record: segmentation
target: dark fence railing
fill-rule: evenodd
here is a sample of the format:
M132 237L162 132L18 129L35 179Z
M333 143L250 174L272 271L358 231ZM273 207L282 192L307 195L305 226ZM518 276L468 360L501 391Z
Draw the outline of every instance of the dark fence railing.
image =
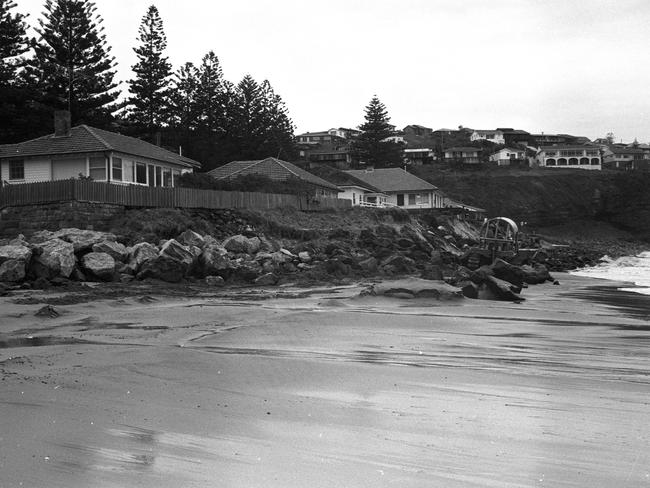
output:
M122 185L70 179L57 181L7 185L0 188L0 209L11 206L52 203L67 201L91 202L122 205L131 207L200 208L212 209L235 208L267 209L281 207L291 207L303 210L316 210L326 208L350 208L351 204L349 200L330 198L315 199L291 194L279 194L204 190L184 188L163 188L134 185Z

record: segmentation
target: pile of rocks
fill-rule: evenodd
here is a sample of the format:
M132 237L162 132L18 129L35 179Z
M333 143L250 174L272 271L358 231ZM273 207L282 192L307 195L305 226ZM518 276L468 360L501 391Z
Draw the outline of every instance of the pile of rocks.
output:
M173 238L156 243L140 242L128 247L111 233L69 228L54 232L40 231L27 240L22 236L0 243L0 284L10 288L22 287L41 288L77 281L129 282L133 280L155 279L175 283L185 280L202 280L208 285L221 286L227 283L243 283L266 286L287 282L323 281L378 276L387 280L402 276L419 276L427 280L446 281L460 289L466 297L519 301L522 287L552 279L543 265L514 266L501 260L473 271L457 265L460 251L446 229L427 230L411 224L398 226L380 225L353 233L341 230L310 240L283 244L249 228L240 233L221 240L187 230Z
M306 241L285 249L281 244L251 230L219 241L210 235L204 235L188 230L173 238L157 243L141 242L127 248L115 235L110 233L70 228L54 232L46 231L37 232L27 241L22 235L10 241L0 242L0 282L16 285L27 283L38 288L70 281L117 281L126 282L151 278L174 283L187 279L204 279L208 284L219 285L227 281L266 285L276 284L283 276L301 274L315 279L331 277L410 274L431 270L432 262L442 262L441 254L415 229L406 227L401 233L391 227L361 231L359 236L328 236L320 241Z
M555 281L544 264L540 264L516 266L498 258L493 264L482 266L474 271L460 265L449 281L455 286L461 288L464 296L471 298L494 300L521 301L525 299L520 296L521 290L531 284L539 284L549 281Z

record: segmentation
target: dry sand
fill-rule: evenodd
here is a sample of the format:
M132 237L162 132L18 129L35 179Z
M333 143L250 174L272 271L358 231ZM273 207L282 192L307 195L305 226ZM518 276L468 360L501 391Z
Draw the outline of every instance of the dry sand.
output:
M358 288L332 288L297 299L289 290L232 294L227 297L176 295L144 299L136 288L133 296L57 306L63 315L51 319L33 316L43 303L15 304L12 296L0 299L0 487L6 487L411 487L637 487L650 485L650 371L648 302L610 301L612 290L592 291L584 287L605 282L561 275L562 286L540 285L525 290L526 302L519 304L480 301L442 302L355 297Z

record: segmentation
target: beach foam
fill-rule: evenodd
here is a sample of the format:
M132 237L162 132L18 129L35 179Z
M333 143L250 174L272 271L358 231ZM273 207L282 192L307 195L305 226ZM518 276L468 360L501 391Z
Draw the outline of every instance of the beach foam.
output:
M650 295L650 251L634 256L627 256L615 259L605 256L597 266L586 268L570 272L575 275L619 281L633 282L637 286L633 288L622 288L622 290Z

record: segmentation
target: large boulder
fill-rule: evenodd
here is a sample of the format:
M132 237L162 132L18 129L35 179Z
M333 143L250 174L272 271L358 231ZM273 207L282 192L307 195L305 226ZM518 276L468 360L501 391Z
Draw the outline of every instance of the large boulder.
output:
M32 250L28 247L22 244L9 244L11 245L0 246L0 263L9 260L16 260L21 261L24 263L28 262L32 256Z
M325 266L326 272L329 274L339 278L350 274L351 270L350 265L346 264L341 261L337 259L331 259L325 262Z
M104 241L116 241L116 236L111 233L89 230L85 230L73 228L66 228L55 232L53 236L65 241L73 244L75 253L83 252L91 250L94 244L97 244Z
M479 294L479 298L496 300L520 302L525 299L518 294L522 289L508 282L490 275L485 281L484 285L480 289Z
M283 248L278 251L270 253L271 260L278 265L291 262L297 257L289 251Z
M479 285L483 283L489 278L494 276L494 272L491 266L483 265L477 269L470 271L471 275L470 274L470 279L475 283Z
M129 255L129 260L128 267L134 271L132 272L137 272L145 262L154 259L158 257L159 251L157 247L147 242L143 242L135 245L131 248Z
M188 229L182 233L177 237L177 241L184 245L189 247L194 246L201 248L203 248L206 243L205 239L199 234L193 231Z
M390 273L411 273L415 271L416 267L415 261L407 257L400 254L393 254L381 261L381 266L384 271Z
M211 286L221 287L225 285L225 280L220 276L210 275L205 277L205 281L206 285Z
M11 283L16 283L24 280L26 273L26 264L24 260L14 259L10 259L5 261L0 264L0 282Z
M469 280L457 284L461 289L464 296L468 298L475 299L479 299L479 285L476 284Z
M521 266L521 269L524 275L524 282L528 284L540 284L546 281L554 281L547 268L545 265L538 264L534 266L526 265Z
M457 299L463 299L463 295L461 290L442 281L434 281L415 278L405 278L407 279L384 281L372 285L366 290L361 293L362 295L385 296L410 299L415 298L422 298L442 300Z
M43 242L40 245L42 252L32 258L30 269L36 278L41 278L51 279L60 276L68 278L75 266L76 261L75 257L73 244L56 238Z
M254 280L254 284L260 286L271 286L276 284L278 280L278 277L273 273L265 273L258 277Z
M103 281L110 281L113 279L115 272L115 261L113 257L107 253L99 252L91 252L83 256L82 263L83 270L87 273Z
M524 282L525 274L522 270L521 267L513 265L501 259L496 259L491 267L495 277L499 279L504 280L516 286L521 287Z
M174 239L170 239L163 244L158 255L168 257L180 261L190 267L194 261L195 255L189 247L181 244Z
M183 278L188 268L187 264L183 262L165 255L159 255L152 259L149 259L142 263L140 270L136 276L137 279L141 279L151 278L173 283L180 282Z
M232 277L236 280L251 283L253 283L263 272L262 266L258 262L250 260L252 261L246 261L240 262L237 266L233 271Z
M125 262L128 258L129 254L127 248L123 244L113 241L104 240L104 241L97 243L92 246L92 251L98 253L104 253L108 254L115 260L121 262Z
M375 257L371 256L358 262L359 267L365 272L369 273L373 273L377 271L378 265L378 261Z
M254 254L260 250L261 246L261 240L257 237L249 238L243 235L236 235L228 238L223 242L223 247L229 251L235 253L239 253Z
M229 258L227 250L221 246L217 245L209 245L204 248L198 259L197 273L206 276L227 274L227 270L229 270L233 267Z

